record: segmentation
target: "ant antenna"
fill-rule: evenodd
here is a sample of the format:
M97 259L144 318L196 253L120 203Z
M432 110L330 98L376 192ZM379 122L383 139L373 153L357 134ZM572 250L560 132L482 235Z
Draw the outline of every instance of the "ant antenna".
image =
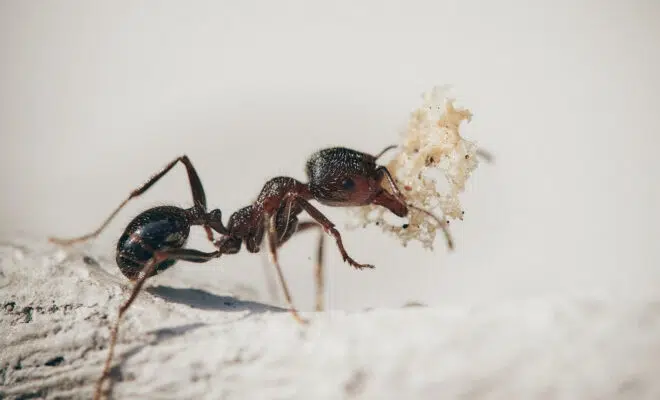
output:
M420 212L428 216L432 219L437 222L438 226L442 229L446 239L448 248L453 251L454 245L452 237L447 227L447 222L437 217L436 215L429 211L411 204L408 204L408 207L415 210Z
M390 150L394 149L398 147L398 145L391 145L385 148L379 153L375 156L375 160L379 159L382 156L387 152Z

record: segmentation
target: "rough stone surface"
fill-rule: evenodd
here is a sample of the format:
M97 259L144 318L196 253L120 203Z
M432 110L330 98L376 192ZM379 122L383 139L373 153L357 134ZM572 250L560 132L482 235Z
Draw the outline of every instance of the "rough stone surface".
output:
M304 313L312 321L309 327L298 326L285 310L232 293L213 293L193 287L172 286L158 277L130 310L121 329L110 394L112 398L205 399L512 399L517 398L570 399L660 399L660 299L638 298L541 298L476 307L432 308L422 306L354 312ZM109 327L128 288L111 261L86 250L59 250L39 238L1 244L0 258L0 399L89 398L105 357Z

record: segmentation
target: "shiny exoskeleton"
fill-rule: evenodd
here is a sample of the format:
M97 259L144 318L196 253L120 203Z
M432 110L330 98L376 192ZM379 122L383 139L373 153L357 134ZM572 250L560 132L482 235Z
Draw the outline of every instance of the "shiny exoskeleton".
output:
M277 249L296 233L317 227L322 231L319 240L316 262L317 310L322 308L323 275L322 266L324 232L333 237L344 260L357 269L374 267L372 265L359 263L349 256L343 245L341 236L331 221L309 201L314 200L322 204L335 207L348 207L372 204L383 206L399 217L405 217L413 206L407 204L386 167L378 165L376 161L390 146L376 156L343 147L336 147L318 151L307 160L306 169L309 182L305 183L289 177L276 177L267 181L253 203L234 212L224 226L220 210L207 211L206 199L200 178L188 157L183 156L174 160L144 184L132 192L96 231L76 239L50 239L61 244L71 244L97 236L128 201L142 194L180 162L186 167L193 197L193 207L185 209L172 206L162 206L145 210L131 221L117 243L116 261L122 273L135 283L131 296L121 307L111 337L110 348L103 375L97 384L96 398L100 397L103 380L107 377L116 341L120 319L134 300L148 278L170 267L180 260L199 263L239 252L244 243L248 252L258 253L265 238L282 289L293 316L299 321L304 323L293 306L290 294L278 261ZM202 226L217 250L208 252L184 248L192 226ZM308 221L299 221L298 217L304 212L312 218ZM436 218L440 226L445 229L444 222ZM445 231L451 249L452 243L447 231ZM214 239L214 232L221 236ZM424 210L416 209L433 216Z
M123 274L131 280L136 280L146 264L153 256L155 252L174 248L179 249L184 247L187 241L192 223L191 216L194 210L186 210L171 206L162 206L153 208L141 213L131 221L117 242L116 262ZM176 259L168 259L159 263L155 267L155 273L160 273L176 263Z
M160 273L180 260L192 262L205 262L224 254L231 254L239 251L243 242L248 252L255 253L260 251L269 217L273 218L274 244L278 247L286 242L298 229L298 215L305 211L325 230L335 238L344 260L356 268L371 267L354 261L345 251L339 234L332 223L315 207L310 204L309 200L315 200L322 204L338 207L358 206L372 204L385 206L396 215L404 217L409 210L392 181L394 195L385 190L382 185L383 179L391 179L385 167L376 165L376 156L341 147L320 150L310 157L305 168L310 182L306 184L289 177L274 177L265 184L254 203L239 210L230 216L226 228L222 222L220 209L207 213L201 183L188 158L184 156L179 159L188 168L195 204L193 208L183 209L172 206L161 206L144 211L131 221L118 241L116 261L123 274L135 281L156 252L170 252L171 256L155 265L152 274ZM219 251L208 253L184 249L192 225L199 225L212 229L223 236L214 242ZM311 227L308 223L302 226L306 228ZM154 184L151 180L146 184Z

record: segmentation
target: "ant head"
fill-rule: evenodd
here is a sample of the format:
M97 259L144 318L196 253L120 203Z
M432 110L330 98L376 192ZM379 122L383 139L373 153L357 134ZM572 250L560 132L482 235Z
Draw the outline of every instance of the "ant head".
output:
M374 197L378 195L381 190L379 175L377 171L376 158L372 155L341 147L336 147L318 151L309 158L306 165L306 171L309 181L309 189L314 198L321 203L336 206L352 206L365 205L371 203Z
M207 222L206 220L207 225L220 234L227 235L229 232L222 222L222 213L220 209L215 209L211 211L206 215Z

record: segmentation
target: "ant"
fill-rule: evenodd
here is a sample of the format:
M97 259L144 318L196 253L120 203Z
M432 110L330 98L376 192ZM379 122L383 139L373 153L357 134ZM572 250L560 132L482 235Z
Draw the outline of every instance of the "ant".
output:
M222 212L217 208L209 212L202 183L190 159L184 155L172 161L129 195L94 232L72 239L50 238L50 241L62 245L69 245L97 237L128 202L144 193L178 163L182 163L186 169L194 203L193 207L185 209L173 206L158 206L142 212L131 221L117 242L116 261L121 271L134 285L130 296L120 307L111 335L108 353L103 372L96 385L95 398L100 398L104 380L108 377L121 319L140 292L147 279L171 267L178 261L204 263L226 254L237 254L244 242L247 252L258 253L265 236L271 261L276 269L279 282L292 316L300 323L306 324L295 309L278 260L277 249L290 239L293 234L315 228L321 230L316 256L316 311L322 310L324 232L333 237L344 261L356 269L373 268L373 265L357 263L346 251L340 234L333 223L318 209L310 203L311 199L332 207L352 207L372 204L384 207L399 217L406 217L410 209L414 209L434 219L443 230L449 248L453 250L453 243L445 222L428 211L406 203L405 199L387 168L375 163L383 154L398 146L389 146L376 155L372 155L343 147L328 148L316 152L307 161L305 170L310 183L303 183L293 178L280 176L268 180L253 203L236 211L229 218L226 226L222 223ZM202 226L216 250L208 252L184 248L192 226ZM312 217L311 221L299 221L298 217L303 211ZM214 240L214 231L222 236L218 240ZM391 191L384 190L387 185Z

